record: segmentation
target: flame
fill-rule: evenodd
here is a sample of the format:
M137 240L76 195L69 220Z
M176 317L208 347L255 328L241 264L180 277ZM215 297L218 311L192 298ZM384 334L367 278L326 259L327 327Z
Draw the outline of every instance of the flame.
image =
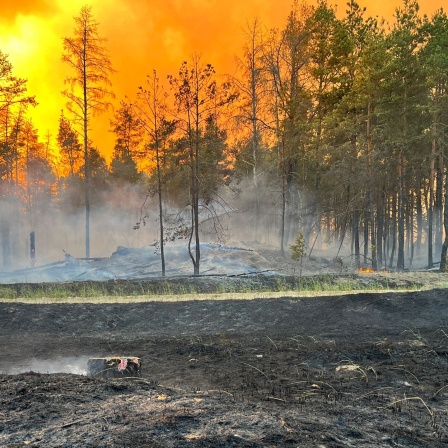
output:
M127 364L128 363L126 358L122 358L124 359L121 359L121 361L118 365L118 371L120 372L126 370Z
M386 269L376 270L378 271L376 271L371 268L360 268L359 271L359 273L364 273L362 274L368 273L372 273L377 272L386 273L390 272Z

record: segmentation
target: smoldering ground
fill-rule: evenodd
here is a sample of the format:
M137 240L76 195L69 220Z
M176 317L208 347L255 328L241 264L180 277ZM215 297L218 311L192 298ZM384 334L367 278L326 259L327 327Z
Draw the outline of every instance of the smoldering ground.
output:
M36 358L26 359L21 359L14 365L8 364L7 366L0 363L0 374L9 375L16 375L23 372L32 372L45 374L64 373L80 375L87 375L87 362L89 357L85 356L79 357L63 357L59 356L51 359L40 359Z
M85 229L86 219L82 196L79 200L80 206L74 207L66 203L43 204L33 207L31 211L19 202L1 202L0 224L2 228L1 238L3 259L2 270L7 271L30 266L30 233L34 230L36 241L36 265L44 265L64 258L64 252L78 258L85 257ZM133 229L141 214L141 209L145 196L145 190L140 186L123 185L109 189L92 203L90 219L91 257L108 257L118 246L133 247L142 247L153 243L157 234L157 225L150 219L144 232L138 232ZM149 208L155 207L154 203L148 202Z

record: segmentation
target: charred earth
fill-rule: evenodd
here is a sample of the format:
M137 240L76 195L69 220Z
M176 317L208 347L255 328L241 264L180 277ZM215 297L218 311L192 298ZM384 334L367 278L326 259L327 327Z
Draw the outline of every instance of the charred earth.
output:
M112 301L98 298L92 303L76 294L91 285L77 282L70 296L60 300L32 299L24 284L9 285L11 297L0 302L0 445L7 447L323 447L442 447L448 444L448 300L447 279L441 274L423 272L404 274L335 274L315 279L307 286L324 282L356 288L383 285L380 292L367 291L307 297L299 290L302 277L278 275L278 269L273 275L263 276L252 273L190 279L163 280L171 292L196 292L195 296L179 296L179 300L163 301L163 296L152 296L149 302L138 295L146 288L160 288L159 280L136 280L112 279L106 282L105 291L121 288ZM121 359L129 353L141 360L141 376L110 378L87 375L88 360L94 358ZM269 298L268 289L285 290L296 287L294 292L277 293L276 298ZM249 299L240 299L236 291L253 291ZM232 294L214 296L218 292L224 292L223 283ZM417 289L400 291L404 287Z

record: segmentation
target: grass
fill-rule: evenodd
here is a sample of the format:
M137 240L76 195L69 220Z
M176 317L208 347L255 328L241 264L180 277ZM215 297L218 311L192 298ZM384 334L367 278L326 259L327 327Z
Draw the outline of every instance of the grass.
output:
M0 301L12 302L17 301L31 303L83 302L96 303L110 302L110 303L154 301L168 301L244 299L288 297L310 297L322 295L334 295L360 292L397 291L419 290L422 285L415 283L395 283L385 276L377 277L362 275L343 275L326 274L305 277L289 276L208 277L186 277L158 278L149 280L135 281L73 282L0 285Z

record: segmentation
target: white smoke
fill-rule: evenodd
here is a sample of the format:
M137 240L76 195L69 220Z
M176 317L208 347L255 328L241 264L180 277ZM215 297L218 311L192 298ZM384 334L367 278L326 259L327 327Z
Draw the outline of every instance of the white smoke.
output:
M20 362L12 367L8 367L0 366L0 374L15 375L27 372L32 372L45 374L66 373L80 375L87 375L87 362L90 357L59 357L54 359L31 359L21 362Z

